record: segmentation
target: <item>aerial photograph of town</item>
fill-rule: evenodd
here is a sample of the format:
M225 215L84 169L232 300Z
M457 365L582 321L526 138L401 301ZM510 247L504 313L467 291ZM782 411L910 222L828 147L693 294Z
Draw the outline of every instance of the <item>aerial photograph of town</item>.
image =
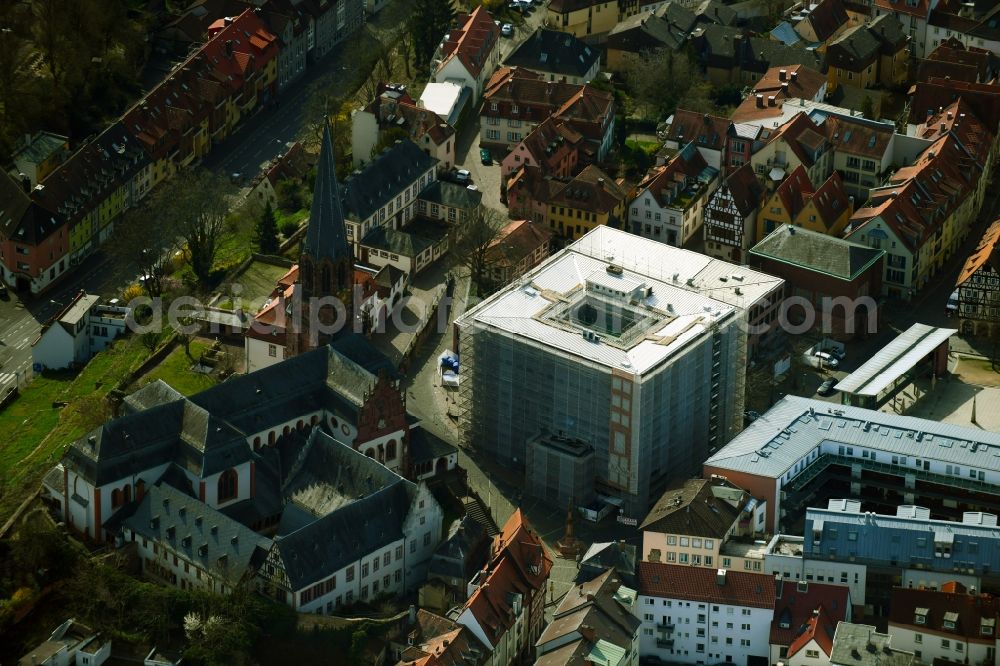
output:
M1000 184L1000 0L0 0L0 666L330 665L335 666L1000 666Z

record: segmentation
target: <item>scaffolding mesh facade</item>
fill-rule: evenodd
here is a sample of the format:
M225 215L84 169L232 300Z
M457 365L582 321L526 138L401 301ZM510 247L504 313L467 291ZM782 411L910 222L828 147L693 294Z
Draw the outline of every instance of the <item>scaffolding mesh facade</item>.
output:
M527 443L541 433L559 433L588 442L594 449L594 481L597 492L622 499L626 513L640 517L671 480L698 473L705 457L735 436L741 426L746 356L746 336L741 317L735 313L649 371L632 377L629 438L624 447L612 437L612 368L567 354L471 319L462 320L459 330L459 349L462 360L462 378L459 390L460 426L463 445L487 455L497 463L516 470L525 470ZM548 468L550 456L537 456L526 479L526 493L536 496L562 495L560 491L536 486L561 477L562 471ZM609 464L625 455L629 469L609 469ZM563 463L553 458L551 465Z

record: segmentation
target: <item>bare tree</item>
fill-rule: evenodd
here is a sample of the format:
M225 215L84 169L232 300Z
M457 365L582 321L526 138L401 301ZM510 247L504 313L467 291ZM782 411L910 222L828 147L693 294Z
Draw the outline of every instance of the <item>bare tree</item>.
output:
M170 200L155 194L153 200L147 204L141 205L126 212L117 222L115 232L108 246L109 252L122 261L131 263L135 265L141 278L142 285L150 296L154 298L163 294L163 278L167 274L170 256L178 247L178 235L172 215L159 215L155 209L161 206L173 205Z
M169 223L183 244L185 256L195 275L202 282L209 282L220 243L227 230L227 216L230 196L234 193L234 188L224 177L202 170L180 173L164 187L163 198L171 203L171 210L168 214Z
M626 82L637 106L641 108L645 115L655 117L671 112L688 92L692 85L703 78L690 58L683 52L675 52L666 48L645 52L641 57L629 58L625 73Z
M507 222L499 211L480 205L456 231L454 250L456 261L470 270L472 280L482 294L492 289L490 277L490 269L497 259L491 249Z

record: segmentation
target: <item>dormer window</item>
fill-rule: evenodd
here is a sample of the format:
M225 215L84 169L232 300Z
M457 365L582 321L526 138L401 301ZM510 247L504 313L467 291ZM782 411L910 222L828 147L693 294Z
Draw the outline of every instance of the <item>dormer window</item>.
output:
M511 107L511 112L512 114L516 114L519 112L519 108L516 104L512 104Z
M981 624L981 635L986 636L992 636L994 632L996 619L992 618L983 618Z
M915 617L914 622L918 625L926 625L927 619L928 609L924 608L917 608L915 612Z
M958 612L949 612L945 614L943 620L943 625L945 629L951 630L955 630L957 625L958 619Z

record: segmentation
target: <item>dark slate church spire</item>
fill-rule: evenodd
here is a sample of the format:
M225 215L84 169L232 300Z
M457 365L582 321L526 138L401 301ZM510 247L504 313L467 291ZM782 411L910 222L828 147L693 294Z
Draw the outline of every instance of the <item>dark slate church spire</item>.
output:
M337 182L333 144L329 124L325 123L322 143L313 193L309 223L302 253L317 263L326 260L337 263L341 259L351 257L339 187Z

